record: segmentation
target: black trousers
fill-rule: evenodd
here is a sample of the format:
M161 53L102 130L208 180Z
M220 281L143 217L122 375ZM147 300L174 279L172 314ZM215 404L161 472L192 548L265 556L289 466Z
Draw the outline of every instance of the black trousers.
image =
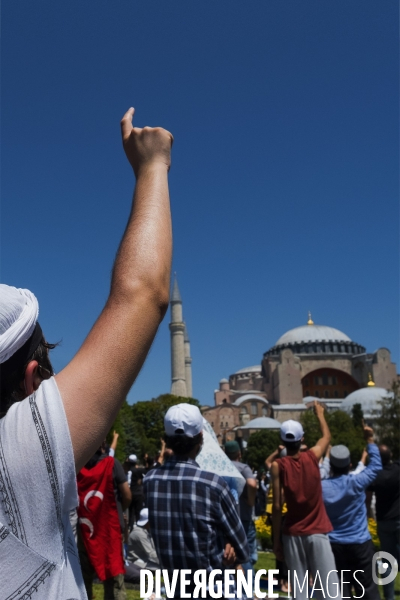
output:
M350 588L354 585L355 595L370 600L380 600L380 595L377 587L372 578L372 558L375 552L372 541L370 540L359 544L345 544L331 543L332 550L334 555L337 569L339 573L339 578L348 583L343 583L343 597L347 597L351 598ZM355 575L355 579L353 575L355 571L359 571ZM342 577L341 571L346 571Z
M131 503L129 510L129 529L131 530L134 524L139 520L140 512L144 506L144 495L137 495L139 496L133 495Z

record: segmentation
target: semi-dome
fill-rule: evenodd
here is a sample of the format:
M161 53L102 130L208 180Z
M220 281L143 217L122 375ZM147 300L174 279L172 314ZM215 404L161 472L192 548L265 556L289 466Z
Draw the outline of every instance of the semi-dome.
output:
M249 421L246 425L241 426L240 429L280 429L281 423L275 419L268 417L259 417Z
M251 400L260 401L266 404L269 404L268 400L267 400L263 397L256 394L246 394L242 396L241 396L233 402L233 405L238 406L239 406L245 402Z
M278 346L295 343L305 343L323 341L330 342L328 341L343 342L351 342L351 339L346 334L335 328L327 326L311 324L313 325L306 325L295 328L287 332L279 338L275 345Z
M344 399L341 405L341 410L345 411L349 414L351 414L352 409L355 404L360 404L364 413L364 417L367 419L373 419L377 416L375 412L381 409L380 401L386 397L393 397L393 392L389 392L385 389L380 387L372 386L370 387L362 388L351 393Z
M234 373L235 375L238 374L248 373L255 372L261 372L261 366L260 364L258 365L252 366L244 368L239 370Z

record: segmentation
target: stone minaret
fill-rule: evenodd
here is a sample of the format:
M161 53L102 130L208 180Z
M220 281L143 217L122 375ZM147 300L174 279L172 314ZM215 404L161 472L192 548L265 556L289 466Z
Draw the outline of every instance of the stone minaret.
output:
M191 365L192 361L190 351L190 342L186 325L185 323L184 335L184 339L185 361L185 374L187 393L188 397L193 397L192 384L192 370Z
M172 378L171 393L172 394L184 397L188 397L185 372L185 350L184 335L185 325L183 321L182 308L182 302L177 282L176 275L175 276L170 304L171 304L171 321L169 325L171 336L171 374Z

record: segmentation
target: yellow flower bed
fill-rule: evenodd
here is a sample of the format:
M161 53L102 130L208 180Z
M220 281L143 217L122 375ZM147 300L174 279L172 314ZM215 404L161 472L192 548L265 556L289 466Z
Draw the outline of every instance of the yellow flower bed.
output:
M258 540L259 540L263 550L272 548L272 528L269 522L268 516L259 516L255 521L256 535Z
M380 543L377 532L377 525L376 521L372 518L368 518L368 528L371 535L373 544L376 549L379 550L380 548Z

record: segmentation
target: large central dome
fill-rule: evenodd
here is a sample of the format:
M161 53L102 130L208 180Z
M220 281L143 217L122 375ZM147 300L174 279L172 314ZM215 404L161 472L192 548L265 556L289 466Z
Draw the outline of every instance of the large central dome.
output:
M350 342L351 340L348 336L336 328L320 325L311 324L298 327L290 330L280 337L274 346L289 345L295 343L305 343L323 341L346 342Z
M286 349L290 349L296 354L347 354L356 355L365 352L365 348L359 344L355 343L345 334L341 331L335 328L323 325L315 325L311 318L310 313L307 324L290 330L281 336L273 347L264 354L264 356L279 356L281 352Z

